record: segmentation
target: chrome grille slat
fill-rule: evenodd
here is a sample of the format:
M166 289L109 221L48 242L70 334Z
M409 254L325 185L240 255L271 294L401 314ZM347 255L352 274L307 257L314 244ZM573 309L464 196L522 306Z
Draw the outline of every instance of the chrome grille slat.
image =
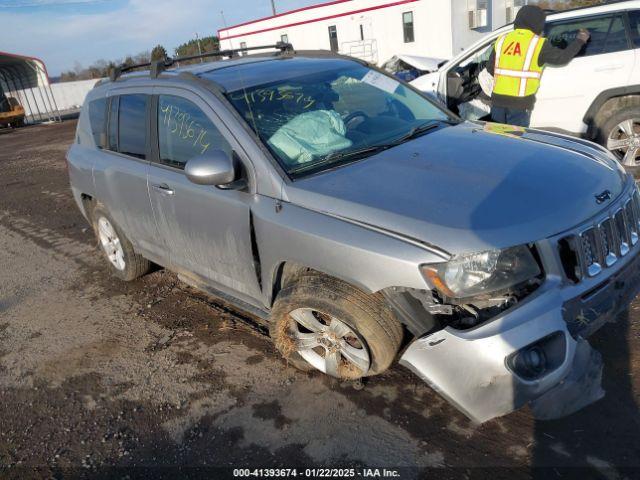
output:
M632 247L639 243L640 237L640 195L636 187L631 195L627 195L625 199L613 205L608 215L603 215L595 225L584 226L581 230L562 238L572 247L578 262L578 269L582 274L582 278L596 276L604 269L612 266L622 257L628 254ZM561 259L564 265L565 259ZM567 263L571 263L569 258Z
M634 208L632 198L626 202L624 208L628 224L630 235L630 241L632 246L636 244L639 238L638 231L638 222L636 213Z
M614 215L614 223L618 231L620 243L619 244L619 251L621 256L625 256L629 252L630 248L630 243L629 232L626 221L624 211L621 207Z
M601 249L599 245L596 228L591 228L581 233L581 238L582 258L585 262L584 267L584 273L591 277L597 275L601 270Z
M599 228L602 239L604 255L604 265L608 267L613 265L618 259L615 246L616 245L616 241L613 230L611 218L608 218L600 224Z

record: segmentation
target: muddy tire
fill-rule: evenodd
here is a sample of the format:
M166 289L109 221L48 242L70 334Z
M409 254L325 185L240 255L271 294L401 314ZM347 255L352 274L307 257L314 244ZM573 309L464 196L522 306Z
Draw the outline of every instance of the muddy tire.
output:
M102 252L113 275L124 281L131 281L136 279L149 272L151 264L147 259L136 253L132 245L103 206L97 204L94 208L91 214L92 225L101 251Z
M336 378L353 379L379 374L387 370L396 357L403 337L403 328L379 294L369 295L342 281L312 272L306 272L299 275L279 292L271 312L270 335L276 347L288 363L303 371L318 370Z
M636 170L640 164L640 96L630 96L613 99L606 103L598 114L595 121L596 129L596 141L614 154L622 164L630 170Z

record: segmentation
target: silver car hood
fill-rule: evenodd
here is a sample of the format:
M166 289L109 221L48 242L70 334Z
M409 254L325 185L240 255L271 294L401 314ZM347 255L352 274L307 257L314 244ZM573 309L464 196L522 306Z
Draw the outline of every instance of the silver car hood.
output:
M599 147L587 142L558 135L493 124L466 123L441 129L349 165L295 181L284 188L284 200L310 209L373 226L435 245L453 254L493 248L502 248L543 239L580 224L604 208L610 201L598 205L595 196L608 190L612 201L623 191L626 175L619 165Z

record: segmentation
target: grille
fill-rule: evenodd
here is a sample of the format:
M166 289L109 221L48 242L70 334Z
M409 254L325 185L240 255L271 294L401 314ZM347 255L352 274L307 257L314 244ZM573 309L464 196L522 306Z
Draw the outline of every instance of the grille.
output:
M621 258L627 255L633 246L638 243L640 231L640 197L637 189L634 189L633 194L611 210L608 216L601 218L595 225L591 225L574 234L564 237L559 245L560 256L567 276L574 281L579 281L580 278L596 276L604 269L612 266ZM579 276L575 276L576 269Z

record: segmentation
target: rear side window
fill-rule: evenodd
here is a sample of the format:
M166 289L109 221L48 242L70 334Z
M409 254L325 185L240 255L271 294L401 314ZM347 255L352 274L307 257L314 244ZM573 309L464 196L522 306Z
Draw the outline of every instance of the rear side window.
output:
M635 48L640 48L640 11L633 11L629 12L629 16L630 28L631 39L633 43Z
M100 149L104 148L106 144L107 107L108 101L106 97L89 102L89 118L92 134L96 147Z
M147 109L148 96L142 94L120 95L118 113L118 152L130 156L142 159L146 159Z
M575 40L580 29L587 29L592 34L590 39L578 56L589 56L608 53L612 53L630 49L623 16L619 14L548 23L545 30L545 36L553 46L564 49Z
M189 159L215 149L219 149L231 154L232 148L208 117L198 107L188 100L179 97L166 95L160 95L158 105L158 133L160 162L175 168L183 169Z

